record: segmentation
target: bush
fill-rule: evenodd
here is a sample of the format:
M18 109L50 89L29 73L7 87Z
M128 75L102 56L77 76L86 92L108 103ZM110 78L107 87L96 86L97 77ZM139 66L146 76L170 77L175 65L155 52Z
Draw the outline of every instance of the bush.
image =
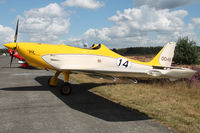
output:
M177 45L175 49L174 59L174 63L179 64L198 64L199 62L198 58L199 54L198 47L197 49L196 42L192 41L189 40L188 37L183 37L185 38L179 38L177 42Z

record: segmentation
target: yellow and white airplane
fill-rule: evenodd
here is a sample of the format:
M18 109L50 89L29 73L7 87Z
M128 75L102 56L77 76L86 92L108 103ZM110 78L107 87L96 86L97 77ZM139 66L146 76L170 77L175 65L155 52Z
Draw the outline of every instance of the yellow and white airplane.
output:
M17 38L18 28L18 21L17 24L15 36L14 43L8 43L3 45L10 49L17 50L21 57L22 57L26 60L28 64L43 69L51 69L55 71L55 75L49 79L48 86L57 86L58 82L58 77L60 73L64 73L64 83L61 88L61 93L67 95L71 94L71 88L69 82L69 76L71 72L84 72L91 73L108 75L116 77L137 77L160 78L167 78L172 80L176 80L182 78L190 78L194 75L195 71L187 68L183 68L171 67L172 59L174 55L174 51L176 44L175 42L171 42L167 43L157 55L149 62L142 62L126 58L112 51L103 44L94 44L91 48L87 49L69 46L63 44L59 45L47 44L36 43L26 42L16 42ZM12 57L11 62L12 64Z

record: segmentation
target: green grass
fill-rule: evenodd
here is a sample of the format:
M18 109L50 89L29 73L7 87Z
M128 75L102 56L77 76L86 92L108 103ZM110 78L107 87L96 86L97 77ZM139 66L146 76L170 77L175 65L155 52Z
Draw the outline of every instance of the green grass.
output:
M196 85L197 86L190 86L183 81L174 82L149 82L145 83L133 84L126 80L119 80L118 83L103 79L96 79L86 75L80 74L72 74L72 79L80 83L91 83L89 82L98 83L107 83L107 85L95 87L89 90L99 95L117 103L123 106L130 107L128 108L136 109L146 114L150 117L175 130L182 133L200 133L200 87Z

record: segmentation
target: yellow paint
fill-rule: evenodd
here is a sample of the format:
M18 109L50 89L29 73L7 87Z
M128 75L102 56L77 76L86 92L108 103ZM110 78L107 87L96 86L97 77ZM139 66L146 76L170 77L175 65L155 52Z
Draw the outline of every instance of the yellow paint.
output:
M3 46L5 46L10 49L12 49L17 46L17 50L20 55L21 56L31 65L37 67L39 67L43 69L47 68L55 70L55 68L54 68L45 62L42 58L42 56L49 54L78 54L97 55L110 57L115 58L123 57L132 62L135 63L151 66L161 66L159 62L158 63L159 57L163 49L158 53L152 61L148 62L142 62L126 58L112 51L102 44L100 49L94 49L96 50L90 49L86 49L74 47L63 44L59 45L49 44L33 43L29 42L18 42L16 46L16 43L8 43Z
M16 43L8 43L3 45L9 49L14 49L12 48L16 47Z
M49 86L57 86L58 82L58 78L57 78L53 76L54 77L51 77L49 82Z
M64 71L62 72L64 76L64 82L69 82L69 76L70 72L68 71Z

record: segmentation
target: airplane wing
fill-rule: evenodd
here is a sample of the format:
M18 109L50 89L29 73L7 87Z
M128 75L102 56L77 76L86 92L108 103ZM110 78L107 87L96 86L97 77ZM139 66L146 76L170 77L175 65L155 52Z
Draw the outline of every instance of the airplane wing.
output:
M180 75L182 77L189 78L196 72L194 71L186 68L182 68L155 66L149 66L135 63L127 60L123 58L114 58L105 56L95 55L72 54L71 54L51 54L47 55L44 55L42 58L43 60L52 66L57 70L62 71L71 71L101 74L118 77L145 77L150 78L148 77L164 78L168 78L166 77L177 79L178 79Z

